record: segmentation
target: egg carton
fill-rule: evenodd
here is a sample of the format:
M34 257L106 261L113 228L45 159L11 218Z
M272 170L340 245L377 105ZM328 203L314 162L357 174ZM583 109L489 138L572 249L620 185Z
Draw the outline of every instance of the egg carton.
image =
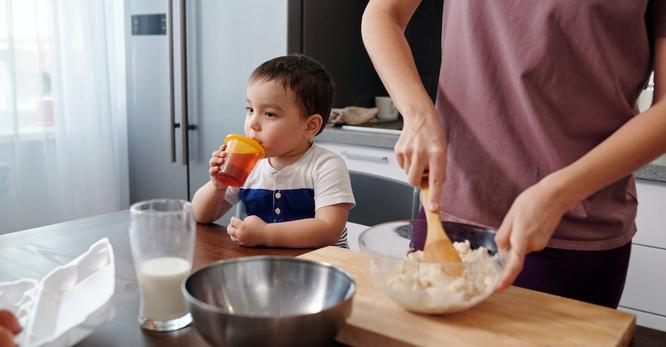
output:
M108 238L103 238L95 243L84 253L67 264L55 268L40 281L32 279L21 279L16 281L0 283L0 308L7 309L14 313L23 329L15 338L15 343L21 346L46 346L51 347L70 346L80 341L102 325L113 319L114 313L113 296L115 288L115 268L113 250Z

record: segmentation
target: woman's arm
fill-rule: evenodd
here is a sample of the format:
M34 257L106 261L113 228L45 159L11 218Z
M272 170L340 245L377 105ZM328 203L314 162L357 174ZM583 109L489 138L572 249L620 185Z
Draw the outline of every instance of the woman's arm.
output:
M527 189L517 197L499 229L496 240L501 248L510 250L507 261L507 266L499 289L509 286L522 269L525 254L545 248L552 234L566 211L577 203L606 186L628 175L666 151L666 37L658 38L655 45L655 93L652 107L631 119L600 144L572 164L549 175L535 185Z
M313 248L333 245L338 241L345 227L351 204L336 204L320 208L315 213L315 217L280 223L266 223L256 216L249 216L242 220L233 217L226 231L234 241L245 246L262 245L272 247Z
M438 210L441 187L445 180L446 154L446 138L433 104L420 79L410 48L404 35L404 30L421 0L371 0L365 10L362 20L362 31L363 41L375 68L386 88L404 119L402 134L396 144L395 149L397 161L407 174L410 184L420 186L425 170L429 169L429 185L431 193L430 203L425 203L433 211Z

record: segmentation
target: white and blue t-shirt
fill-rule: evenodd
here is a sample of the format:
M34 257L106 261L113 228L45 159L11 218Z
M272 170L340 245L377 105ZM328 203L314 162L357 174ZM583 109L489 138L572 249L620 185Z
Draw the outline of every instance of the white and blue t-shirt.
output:
M352 191L349 173L343 159L326 149L313 143L303 156L287 167L277 170L270 165L267 159L260 160L241 188L228 187L225 193L225 200L232 205L239 201L243 202L247 215L255 215L261 218L265 223L277 223L309 218L314 218L316 210L322 207L343 203L356 204ZM346 230L341 230L341 235L338 245L342 246L346 245Z

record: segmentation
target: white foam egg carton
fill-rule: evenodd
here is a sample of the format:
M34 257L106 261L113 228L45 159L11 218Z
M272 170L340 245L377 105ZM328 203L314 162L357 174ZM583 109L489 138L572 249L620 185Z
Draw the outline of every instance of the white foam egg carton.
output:
M21 279L16 281L0 283L0 308L8 309L14 313L23 328L20 334L16 336L15 341L19 346L47 346L51 347L70 346L80 341L99 327L112 319L114 314L113 297L115 286L115 267L112 246L106 237L95 243L84 253L67 264L55 268L40 281L32 279Z

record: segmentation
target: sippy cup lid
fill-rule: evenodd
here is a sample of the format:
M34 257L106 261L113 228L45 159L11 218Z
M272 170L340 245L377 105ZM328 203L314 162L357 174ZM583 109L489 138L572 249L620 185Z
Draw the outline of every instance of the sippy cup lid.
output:
M265 151L264 149L259 142L251 138L237 134L230 134L225 137L224 143L228 143L233 140L236 140L244 143L250 145L259 155L262 159L265 155Z

